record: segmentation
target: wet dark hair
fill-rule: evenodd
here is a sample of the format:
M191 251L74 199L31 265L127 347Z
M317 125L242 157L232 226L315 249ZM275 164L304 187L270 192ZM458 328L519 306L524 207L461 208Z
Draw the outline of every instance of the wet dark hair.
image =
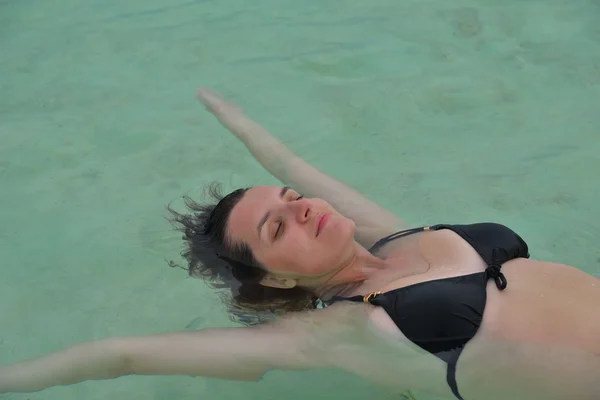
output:
M240 188L222 196L219 183L211 183L206 189L213 202L201 204L186 196L184 198L188 213L178 213L168 206L171 215L169 219L177 229L184 233L185 249L180 254L186 259L188 266L182 267L173 262L169 262L170 266L186 269L190 276L203 278L211 287L221 290L222 298L226 304L232 320L248 325L264 322L279 314L317 308L319 300L314 294L302 288L282 289L267 287L260 284L266 273L254 256L249 246L240 242L233 242L226 232L228 220L232 210L243 197L249 188Z

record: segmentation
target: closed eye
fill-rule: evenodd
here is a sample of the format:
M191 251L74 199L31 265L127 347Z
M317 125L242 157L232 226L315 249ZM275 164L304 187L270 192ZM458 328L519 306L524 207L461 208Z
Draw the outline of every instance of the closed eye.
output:
M275 239L279 237L282 234L283 230L283 221L278 221L277 226L273 239ZM300 195L295 199L291 201L298 201L304 198L305 197Z
M279 222L278 223L277 228L274 237L274 239L278 238L283 229L283 222L281 221Z

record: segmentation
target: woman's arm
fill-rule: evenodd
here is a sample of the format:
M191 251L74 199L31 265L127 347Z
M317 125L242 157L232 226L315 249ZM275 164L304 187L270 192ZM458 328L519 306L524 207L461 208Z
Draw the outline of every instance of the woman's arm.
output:
M133 337L116 338L80 344L48 355L0 368L0 393L15 392L33 392L57 385L69 385L84 381L116 378L125 375L180 375L201 376L237 380L257 380L270 369L307 369L317 362L311 358L313 353L309 347L308 332L301 323L286 321L249 328L225 328Z
M309 197L320 197L327 201L345 216L355 221L357 228L357 239L364 247L369 247L382 237L390 234L405 227L403 221L390 212L371 201L355 190L312 166L295 154L263 127L246 116L243 111L236 106L227 102L217 94L207 89L201 88L198 92L198 98L221 123L225 127L242 141L254 157L266 170L283 183L289 185L303 195Z

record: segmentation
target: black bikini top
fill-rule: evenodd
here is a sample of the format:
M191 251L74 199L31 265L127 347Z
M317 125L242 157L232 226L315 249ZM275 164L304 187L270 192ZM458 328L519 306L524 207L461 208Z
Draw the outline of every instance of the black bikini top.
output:
M418 346L442 359L448 363L448 382L455 395L460 399L454 375L457 360L465 344L475 336L481 323L487 299L486 289L488 280L493 278L499 290L504 290L508 284L501 268L504 263L519 257L529 258L528 245L519 235L505 226L494 223L478 223L467 225L438 225L407 230L393 234L378 241L370 250L373 253L392 240L418 232L449 229L458 234L472 246L487 264L486 271L471 274L422 282L383 293L377 292L362 296L344 297L334 297L330 302L345 301L363 302L382 307L406 337Z

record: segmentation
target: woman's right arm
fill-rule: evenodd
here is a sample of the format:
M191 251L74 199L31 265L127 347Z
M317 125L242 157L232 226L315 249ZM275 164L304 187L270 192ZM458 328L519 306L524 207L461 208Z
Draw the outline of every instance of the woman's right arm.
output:
M311 349L310 331L298 320L287 320L250 328L214 328L174 333L109 339L80 344L48 355L0 368L0 393L15 392L33 392L60 385L69 385L84 381L116 378L125 375L182 375L212 377L236 380L257 380L269 370L274 369L296 370L310 368L318 362L312 356L317 353Z

